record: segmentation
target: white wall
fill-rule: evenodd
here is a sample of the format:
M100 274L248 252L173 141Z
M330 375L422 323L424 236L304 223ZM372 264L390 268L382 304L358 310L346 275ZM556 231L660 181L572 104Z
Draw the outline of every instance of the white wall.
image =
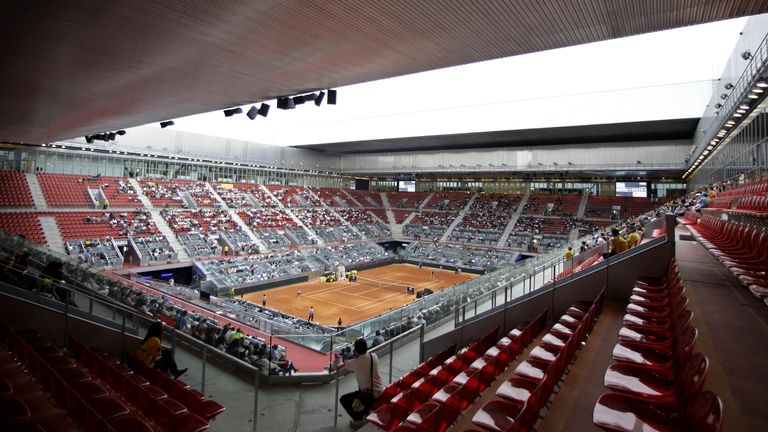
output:
M503 166L523 168L536 168L540 165L551 166L556 163L565 170L574 171L592 166L630 166L634 169L640 169L644 166L672 166L681 167L690 145L690 140L671 140L666 141L582 144L527 147L518 147L503 149L458 150L403 153L388 153L364 155L351 155L342 157L342 168L346 170L398 169L403 167L440 168L458 167L462 166L475 167Z

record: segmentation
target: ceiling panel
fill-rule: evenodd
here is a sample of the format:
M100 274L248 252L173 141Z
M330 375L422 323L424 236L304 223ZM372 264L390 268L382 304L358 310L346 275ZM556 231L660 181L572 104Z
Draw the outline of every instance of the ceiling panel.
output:
M149 2L141 0L4 0L0 6L0 46L3 62L0 72L0 91L5 100L0 106L0 140L31 143L46 142L154 122L316 89L341 86L451 66L754 14L768 11L767 1L675 0L538 0L386 0L182 0Z

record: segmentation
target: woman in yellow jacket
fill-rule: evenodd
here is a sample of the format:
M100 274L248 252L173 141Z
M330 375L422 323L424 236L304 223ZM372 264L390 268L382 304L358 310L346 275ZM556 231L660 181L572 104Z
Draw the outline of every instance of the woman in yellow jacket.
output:
M161 346L162 330L162 322L156 321L149 328L146 335L138 347L135 356L149 366L165 372L170 372L176 379L187 371L187 368L179 370L175 361L172 351Z

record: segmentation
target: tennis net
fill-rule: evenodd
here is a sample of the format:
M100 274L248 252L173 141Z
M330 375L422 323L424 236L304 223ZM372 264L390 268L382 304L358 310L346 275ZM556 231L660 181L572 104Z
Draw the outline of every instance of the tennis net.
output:
M407 293L407 285L401 283L401 281L391 281L371 279L358 276L357 281L351 283L357 283L363 285L380 288L403 293Z

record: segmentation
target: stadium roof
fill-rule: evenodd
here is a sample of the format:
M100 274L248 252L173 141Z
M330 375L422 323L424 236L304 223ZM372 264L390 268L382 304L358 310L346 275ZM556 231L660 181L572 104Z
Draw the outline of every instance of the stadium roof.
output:
M765 1L723 1L644 0L562 2L549 0L525 3L499 0L455 1L264 1L244 2L231 0L139 2L135 0L91 1L13 0L2 3L1 49L4 54L0 77L0 89L6 100L0 107L0 140L38 144L133 126L325 88L330 88L435 69L766 12L768 5Z

